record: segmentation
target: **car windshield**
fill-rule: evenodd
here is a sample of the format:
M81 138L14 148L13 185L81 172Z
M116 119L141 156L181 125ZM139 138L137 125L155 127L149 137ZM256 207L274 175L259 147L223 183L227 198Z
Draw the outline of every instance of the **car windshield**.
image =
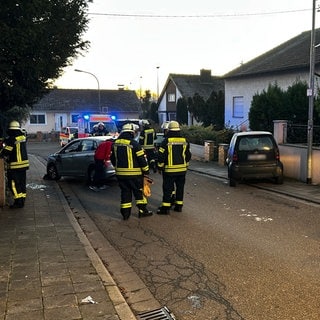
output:
M78 130L78 128L76 127L70 127L70 133L73 134L77 132Z

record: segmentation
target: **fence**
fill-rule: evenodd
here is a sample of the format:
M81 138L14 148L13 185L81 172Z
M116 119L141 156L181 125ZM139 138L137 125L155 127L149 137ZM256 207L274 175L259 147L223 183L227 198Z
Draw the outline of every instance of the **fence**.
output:
M306 182L308 173L307 170L308 153L306 140L300 140L296 143L289 143L287 137L290 136L292 131L297 130L305 130L306 133L305 138L307 137L306 126L299 126L291 127L287 131L287 121L283 120L276 120L274 123L274 130L273 134L279 146L281 159L284 166L284 176L290 178L305 182ZM213 142L203 146L192 144L191 145L192 158L197 160L208 161L218 161L218 165L225 166L225 159L228 148L228 144L220 144L216 147ZM314 144L312 150L311 168L312 173L311 176L312 184L320 184L320 149L319 144L320 138ZM318 132L320 135L320 127L316 127L314 131L316 132L315 137L318 137ZM207 148L212 148L212 151L208 151Z
M286 143L293 144L303 144L307 145L308 137L308 125L294 124L287 123L286 129L284 126L284 130L286 130L286 134L287 138ZM319 147L320 145L320 126L314 125L313 128L313 146L315 146Z

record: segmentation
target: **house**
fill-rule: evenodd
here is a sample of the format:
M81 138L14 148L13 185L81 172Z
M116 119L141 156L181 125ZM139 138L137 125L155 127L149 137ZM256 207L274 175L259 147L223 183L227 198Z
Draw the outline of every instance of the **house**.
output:
M281 89L285 90L297 81L306 81L309 83L310 55L311 31L306 31L269 51L246 63L224 75L225 83L225 121L226 125L238 129L245 129L249 127L248 117L252 99L254 95L267 89L270 84L277 84ZM315 48L315 70L319 70L320 64L320 49ZM315 29L316 38L315 43L320 44L320 29Z
M222 91L224 92L224 83L223 79L217 76L211 76L211 70L200 69L200 75L171 74L170 73L158 100L158 109L159 123L162 123L168 120L176 120L177 107L177 103L180 98L184 98L187 100L192 97L197 93L206 100L208 99L213 91L217 92ZM195 121L189 113L188 125L192 125Z
M76 124L78 116L89 113L94 114L104 113L120 118L139 118L141 109L141 105L135 91L127 90L99 90L101 91L86 89L53 89L36 104L33 107L28 121L23 126L28 133L35 133L39 132L46 133L60 130L64 126Z

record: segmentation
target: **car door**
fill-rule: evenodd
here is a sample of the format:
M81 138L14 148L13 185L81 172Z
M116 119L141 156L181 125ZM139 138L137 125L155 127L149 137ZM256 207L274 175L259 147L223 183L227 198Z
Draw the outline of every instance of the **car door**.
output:
M77 166L74 162L74 156L79 153L79 150L81 150L81 142L80 140L76 140L72 142L71 142L64 148L60 151L56 158L56 164L58 171L61 176L68 175L68 176L73 175L74 175L77 170Z
M75 173L73 173L77 176L79 176L83 177L87 175L88 169L91 165L94 165L94 159L95 141L92 139L85 139L83 140L82 140L78 151L73 154L73 169Z

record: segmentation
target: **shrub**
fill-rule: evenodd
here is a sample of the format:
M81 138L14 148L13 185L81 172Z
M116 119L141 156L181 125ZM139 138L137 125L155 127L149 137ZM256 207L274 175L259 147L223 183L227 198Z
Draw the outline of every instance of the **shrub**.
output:
M214 141L214 144L217 145L221 143L225 143L229 144L232 136L234 132L234 130L230 129L215 130L215 128L211 125L207 127L199 126L190 126L182 125L181 128L181 132L183 136L187 138L190 143L196 144L203 145L206 140L209 140Z

